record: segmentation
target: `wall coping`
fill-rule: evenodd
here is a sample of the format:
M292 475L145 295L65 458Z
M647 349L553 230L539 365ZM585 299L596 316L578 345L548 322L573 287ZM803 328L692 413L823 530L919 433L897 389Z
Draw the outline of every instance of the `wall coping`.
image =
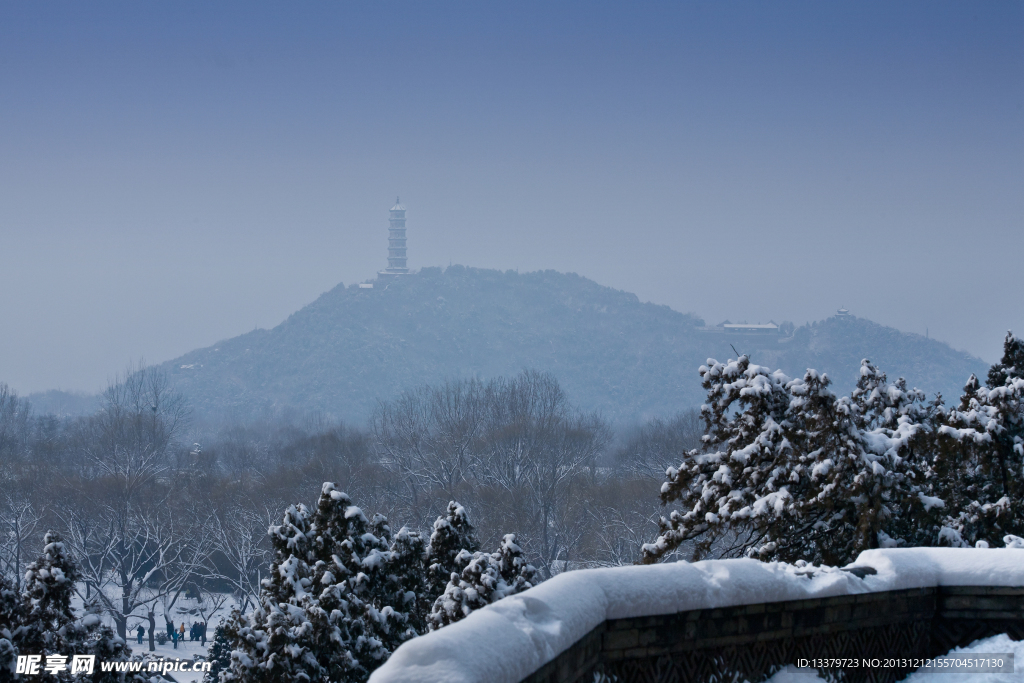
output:
M479 681L519 683L607 621L778 602L811 601L838 596L943 587L1024 587L1024 549L903 548L866 551L846 568L798 566L745 559L606 568L566 572L523 593L499 601L454 624L405 643L370 677L370 683L469 683Z

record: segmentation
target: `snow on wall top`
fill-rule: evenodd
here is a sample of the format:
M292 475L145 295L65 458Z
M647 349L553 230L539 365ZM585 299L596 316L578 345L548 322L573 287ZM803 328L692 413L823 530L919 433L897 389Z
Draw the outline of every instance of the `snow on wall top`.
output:
M370 678L370 683L475 683L481 681L516 683L543 666L605 620L675 613L692 610L937 586L1024 586L1024 549L909 548L864 551L848 569L870 568L876 571L861 578L848 571L827 567L804 567L742 559L581 570L564 573L523 593L500 600L458 622L403 644Z

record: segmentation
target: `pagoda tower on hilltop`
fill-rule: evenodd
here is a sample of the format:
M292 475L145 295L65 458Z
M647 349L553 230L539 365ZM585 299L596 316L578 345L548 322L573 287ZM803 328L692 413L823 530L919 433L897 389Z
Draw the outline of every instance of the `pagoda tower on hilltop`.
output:
M396 197L396 203L390 210L388 266L385 270L379 271L378 275L385 276L393 276L406 275L410 272L407 266L406 211L405 207L400 203L400 199Z

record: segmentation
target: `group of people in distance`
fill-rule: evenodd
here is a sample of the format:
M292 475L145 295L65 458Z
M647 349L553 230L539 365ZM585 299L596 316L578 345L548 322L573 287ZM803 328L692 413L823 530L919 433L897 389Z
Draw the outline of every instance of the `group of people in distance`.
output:
M174 649L177 649L179 641L184 641L185 635L185 626L184 621L177 630L171 621L167 621L166 624L168 638L172 641ZM204 622L193 622L189 630L190 641L194 641L199 640L203 646L205 646L207 630L207 624ZM137 628L137 643L142 644L146 630L140 623Z

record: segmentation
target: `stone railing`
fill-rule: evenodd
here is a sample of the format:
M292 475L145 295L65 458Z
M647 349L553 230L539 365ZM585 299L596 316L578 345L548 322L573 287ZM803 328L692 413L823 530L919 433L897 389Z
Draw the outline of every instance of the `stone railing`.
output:
M843 668L845 681L899 681L914 669L884 666L886 658L930 658L983 637L1006 633L1018 641L1024 639L1024 588L964 586L914 589L738 606L724 609L692 610L676 614L607 620L539 670L522 680L526 683L590 683L599 672L608 680L624 683L691 682L742 680L758 682L784 665L817 658L854 659L858 666ZM868 660L882 660L878 666L864 666Z
M982 637L1003 633L1024 640L1024 549L899 549L866 552L847 569L799 567L746 560L732 560L576 571L562 574L524 593L504 599L452 625L404 644L371 678L369 683L467 683L478 681L514 683L588 683L596 681L627 683L700 683L737 680L760 681L780 667L801 659L830 658L880 659L934 656ZM844 668L844 680L892 682L906 676L908 669L857 666Z

